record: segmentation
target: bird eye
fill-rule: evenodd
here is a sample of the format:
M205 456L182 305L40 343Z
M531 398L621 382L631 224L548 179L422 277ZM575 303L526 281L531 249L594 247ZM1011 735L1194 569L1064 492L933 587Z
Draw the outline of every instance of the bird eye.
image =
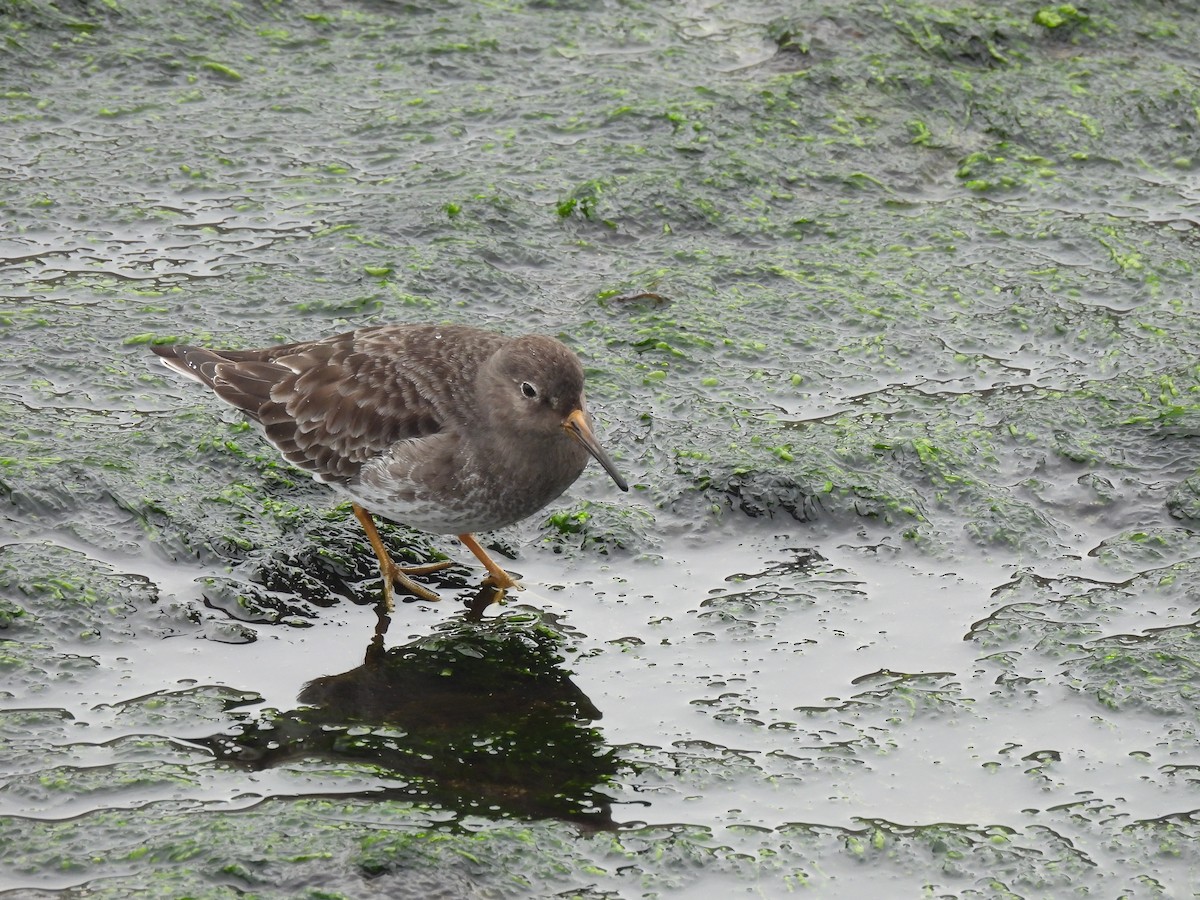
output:
M520 387L523 394L526 398L534 399L538 396L537 388L532 384L528 382L523 382Z

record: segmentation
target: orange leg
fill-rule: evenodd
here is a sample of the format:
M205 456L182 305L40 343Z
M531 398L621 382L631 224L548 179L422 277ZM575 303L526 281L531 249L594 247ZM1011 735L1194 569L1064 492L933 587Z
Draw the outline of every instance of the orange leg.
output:
M449 561L445 561L418 566L406 567L397 566L391 559L369 513L355 502L351 507L360 522L377 557L383 582L383 611L390 612L394 608L393 595L393 585L397 584L411 594L428 601L438 601L438 597L433 591L413 581L409 576L426 574L443 569L453 564Z
M460 541L477 557L490 574L484 580L484 584L493 586L502 591L509 589L524 590L523 586L496 563L479 544L471 533L457 535Z

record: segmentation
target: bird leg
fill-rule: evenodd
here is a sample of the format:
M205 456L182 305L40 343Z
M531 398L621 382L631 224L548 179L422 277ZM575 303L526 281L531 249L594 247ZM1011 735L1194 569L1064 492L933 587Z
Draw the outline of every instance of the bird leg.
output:
M524 590L524 586L510 575L495 562L480 545L471 533L457 535L460 541L477 557L490 574L485 578L483 584L497 588L502 592L508 589Z
M363 528L378 559L383 583L382 605L385 612L390 612L394 609L393 594L393 587L396 583L405 590L421 599L429 601L438 601L439 597L431 590L413 581L409 576L429 574L452 565L452 561L444 561L418 566L402 567L395 564L391 559L385 547L369 512L354 502L351 507Z

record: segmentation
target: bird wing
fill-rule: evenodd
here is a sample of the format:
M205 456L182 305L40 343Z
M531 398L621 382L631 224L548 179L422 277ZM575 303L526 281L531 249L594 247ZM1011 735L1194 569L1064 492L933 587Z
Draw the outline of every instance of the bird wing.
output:
M431 326L382 326L349 333L319 341L305 342L258 350L218 351L183 346L154 348L168 366L211 387L218 395L260 424L266 437L288 461L325 482L341 483L355 479L364 465L401 441L414 441L438 434L455 415L461 387L471 381L479 360L446 360L438 351Z

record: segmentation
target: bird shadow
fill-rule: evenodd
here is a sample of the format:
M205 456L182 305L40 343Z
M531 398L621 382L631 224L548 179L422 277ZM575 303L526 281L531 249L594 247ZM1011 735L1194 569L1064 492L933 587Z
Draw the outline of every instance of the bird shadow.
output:
M290 711L265 711L262 717L200 742L226 762L261 770L317 759L354 771L354 764L366 765L373 776L385 775L384 785L363 792L365 796L425 802L471 814L562 819L596 830L613 828L611 800L600 788L623 768L615 749L607 746L593 724L603 715L563 669L563 651L572 638L556 616L521 606L482 620L482 611L493 602L495 589L484 586L462 614L437 625L431 634L389 649L384 645L390 619L382 614L360 667L311 680L299 695L300 706Z

